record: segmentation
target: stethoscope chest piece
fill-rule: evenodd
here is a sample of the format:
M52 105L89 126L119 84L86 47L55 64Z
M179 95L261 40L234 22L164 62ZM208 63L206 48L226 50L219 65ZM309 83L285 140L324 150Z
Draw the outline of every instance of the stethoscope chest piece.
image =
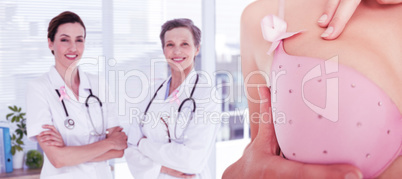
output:
M104 116L103 112L102 103L98 97L92 94L92 90L90 88L89 90L89 94L85 102L85 104L90 121L92 126L94 130L89 134L96 136L101 136L107 134L108 134L108 132L105 127L104 120ZM99 106L101 110L102 125L102 129L99 133L96 129L92 119L91 114L89 111L89 102L92 97L93 99L99 103ZM66 116L67 119L65 119L64 124L66 128L71 130L72 129L75 127L75 122L73 119L69 118L69 115L65 104L63 99L61 99L61 102L63 106ZM56 89L56 90L57 93L60 99L61 95L58 89ZM102 132L105 131L106 129L106 132Z
M73 119L66 119L64 122L65 127L68 129L73 129L75 125L75 123Z

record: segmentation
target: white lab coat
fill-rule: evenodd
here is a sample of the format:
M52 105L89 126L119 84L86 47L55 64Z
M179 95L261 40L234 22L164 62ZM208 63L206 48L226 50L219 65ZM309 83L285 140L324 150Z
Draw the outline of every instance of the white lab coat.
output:
M43 131L42 125L46 124L53 125L60 133L66 146L77 146L90 144L96 142L105 138L105 136L95 136L89 135L93 130L85 105L85 101L89 94L89 89L91 89L93 94L99 97L103 103L103 107L105 123L105 129L114 127L118 125L114 108L109 105L111 104L106 104L102 96L99 96L99 92L98 77L94 75L86 73L79 69L80 84L79 89L79 101L77 101L72 92L66 85L53 65L49 72L34 80L28 85L27 96L27 126L28 138L35 141L38 134ZM50 162L45 153L45 159L41 174L41 178L55 178L59 179L84 178L94 178L98 179L107 178L112 178L111 171L107 161L97 162L89 162L73 166L59 168L55 168ZM70 99L64 99L65 104L70 118L74 120L76 126L72 129L67 129L64 125L66 115L62 104L55 90L60 88L61 86L65 86L66 92L70 97ZM102 119L100 110L98 103L90 105L91 117L98 132L102 131Z
M162 166L190 174L196 174L196 178L201 178L205 179L214 178L211 174L207 165L220 124L220 104L210 96L215 95L217 91L213 91L213 82L209 81L210 85L206 85L207 81L201 74L193 96L196 102L196 112L185 134L185 139L183 143L178 143L174 141L168 143L166 126L160 119L161 116L173 116L172 113L176 113L180 104L184 99L189 97L196 78L196 72L193 70L178 89L179 89L178 97L180 102L172 100L173 95L171 95L165 100L167 81L170 77L166 81L148 110L147 117L147 121L142 129L143 133L142 135L137 120L131 125L128 137L128 143L129 147L125 150L125 156L130 170L135 179L155 179L176 178L159 172ZM175 138L175 117L170 117L167 121L169 128L171 138ZM178 125L177 131L178 138L182 133L184 125ZM179 122L185 118L178 118ZM141 139L144 134L147 138ZM191 107L192 103L186 105Z

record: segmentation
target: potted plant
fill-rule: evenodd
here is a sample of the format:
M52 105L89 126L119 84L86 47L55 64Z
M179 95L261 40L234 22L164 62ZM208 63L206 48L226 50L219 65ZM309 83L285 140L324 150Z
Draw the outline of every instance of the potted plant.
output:
M14 105L15 106L11 106L7 107L13 112L7 114L6 119L12 123L16 123L16 127L15 132L12 134L11 139L12 146L11 148L11 152L13 156L13 168L15 169L19 169L23 167L23 160L24 156L23 147L24 143L23 141L23 137L27 135L25 113L21 113L21 108Z
M27 165L29 169L38 169L42 167L43 163L44 162L42 153L37 150L31 150L27 152L25 164Z

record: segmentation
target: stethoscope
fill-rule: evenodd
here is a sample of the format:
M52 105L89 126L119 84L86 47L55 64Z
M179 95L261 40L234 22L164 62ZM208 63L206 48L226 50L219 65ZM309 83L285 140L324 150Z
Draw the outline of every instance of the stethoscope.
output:
M184 135L186 131L187 130L191 120L192 120L196 109L196 103L193 97L194 92L199 80L199 76L197 73L195 83L193 87L189 97L183 100L178 109L178 114L176 118L174 130L174 135L175 139L170 138L170 134L168 126L166 122L162 117L161 119L162 121L165 125L167 129L167 131L169 143L171 143L171 141L174 141L179 143L183 143L184 139ZM193 107L187 123L184 129L179 137L177 137L176 128L177 130L177 119L181 112L182 108L186 102L191 102ZM143 135L143 131L142 129L144 125L144 121L148 111L154 99L156 98L157 94L159 91L163 86L163 84L167 81L164 81L159 87L154 94L154 95L148 104L145 110L144 115L140 123L140 130Z
M91 135L96 136L100 136L105 135L109 133L110 132L105 129L104 121L104 117L103 112L102 103L98 97L94 95L93 94L91 89L89 89L89 93L90 93L86 99L85 104L87 111L88 115L90 119L91 124L94 130L94 131L90 133ZM89 111L89 106L88 102L90 98L94 98L99 102L100 110L101 108L102 124L102 131L100 132L97 131L94 125L91 115ZM64 126L68 129L72 130L75 126L75 122L73 119L69 118L69 115L65 104L63 99L61 99L61 102L63 106L66 116L66 118L64 122ZM61 97L61 95L58 89L56 89L56 91L59 97Z

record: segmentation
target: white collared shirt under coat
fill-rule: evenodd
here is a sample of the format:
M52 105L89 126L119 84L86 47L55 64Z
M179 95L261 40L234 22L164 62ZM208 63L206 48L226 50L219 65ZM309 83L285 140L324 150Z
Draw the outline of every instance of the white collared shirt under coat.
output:
M185 139L183 143L178 143L174 141L168 143L166 126L159 119L161 115L166 117L166 113L177 112L180 104L184 99L189 97L192 89L194 85L197 73L193 70L178 88L179 91L177 95L181 102L175 102L173 93L165 100L167 82L171 77L166 80L163 86L159 91L154 101L151 105L146 116L153 118L150 122L145 123L142 129L143 135L136 120L131 126L128 136L128 143L129 147L125 150L125 157L132 175L137 179L161 179L176 178L160 172L161 167L163 166L190 174L196 174L196 178L201 178L205 179L216 178L210 174L210 170L207 164L216 139L216 136L220 126L220 104L211 96L216 94L215 88L214 82L209 81L209 86L207 79L199 74L199 80L194 92L193 97L196 102L196 112L185 134ZM175 117L171 117L166 121L168 124L171 138L175 138L174 130L175 121ZM177 136L180 136L183 128L177 127ZM144 134L147 138L141 139ZM155 90L160 87L156 86Z
M54 66L52 66L49 72L34 80L28 85L27 96L27 130L29 139L36 141L36 136L46 129L41 128L45 124L54 125L61 135L66 146L78 146L90 144L104 139L106 135L100 136L94 136L89 134L94 131L85 105L85 101L89 94L89 89L91 89L93 94L100 98L103 103L104 120L105 129L111 128L119 125L116 116L116 110L110 104L106 104L104 98L99 95L99 88L105 88L98 85L98 76L90 74L78 69L80 81L79 90L79 100L76 99L72 91L67 87ZM41 174L41 178L51 178L64 179L79 178L108 179L112 178L111 171L107 161L97 162L89 162L73 166L69 166L60 168L56 168L50 163L45 153L45 159ZM60 92L60 86L65 86L66 92L70 99L64 99L65 104L70 118L74 120L75 124L73 129L67 129L64 124L66 116L63 106L56 91L57 88ZM90 104L91 117L98 132L100 133L102 129L102 118L100 110L99 103Z

